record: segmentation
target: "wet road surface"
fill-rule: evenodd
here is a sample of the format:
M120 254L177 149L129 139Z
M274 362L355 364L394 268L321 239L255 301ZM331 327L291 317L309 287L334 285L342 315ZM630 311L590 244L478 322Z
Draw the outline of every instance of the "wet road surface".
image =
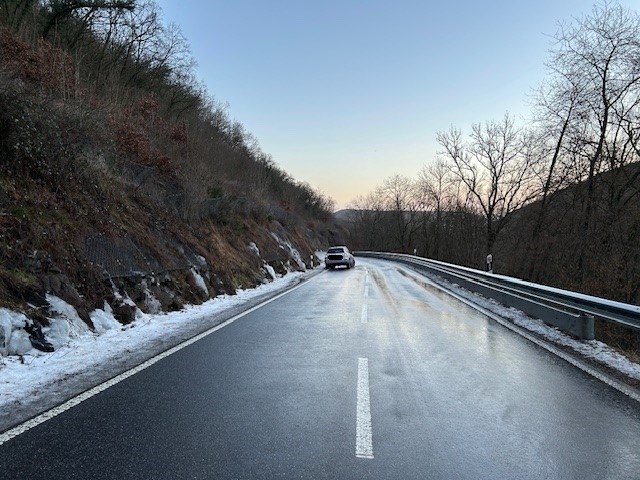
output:
M640 405L428 284L394 263L360 258L355 269L327 271L292 292L166 358L58 416L0 445L0 479L124 479L241 479L245 478L410 479L604 479L640 479Z

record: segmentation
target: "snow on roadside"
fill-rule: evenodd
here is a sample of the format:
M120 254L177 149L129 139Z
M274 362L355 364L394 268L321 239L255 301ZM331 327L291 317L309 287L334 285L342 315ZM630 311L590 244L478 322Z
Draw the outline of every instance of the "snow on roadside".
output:
M29 347L23 356L0 357L0 409L7 409L9 405L27 398L32 400L46 396L48 386L87 371L100 371L116 359L129 355L134 351L144 351L153 352L153 345L171 336L180 337L181 333L192 331L195 324L202 325L203 330L211 324L213 316L222 312L242 305L260 296L278 291L299 282L302 277L307 277L311 272L303 273L295 272L250 290L238 290L236 295L222 295L196 306L189 306L178 312L155 314L138 314L134 322L125 326L118 323L109 307L105 304L105 310L96 310L90 314L96 328L94 333L85 325L71 306L56 297L50 296L48 300L57 314L51 321L51 325L43 330L47 337L56 348L54 352L45 353ZM5 309L0 309L0 329L7 330L17 322L21 328L28 319L24 315ZM24 332L28 343L28 335L20 328L12 333Z
M99 309L91 312L90 317L95 329L97 334L102 334L109 330L121 328L122 326L115 318L113 314L112 310L109 304L105 300L104 304L104 308L100 311Z
M74 307L57 297L52 295L47 295L46 298L50 306L50 312L54 315L50 320L50 325L42 329L47 339L53 346L56 351L77 339L83 338L91 334L90 330L84 321L78 315Z
M22 327L33 324L24 314L12 311L4 308L0 308L0 356L5 355L13 355L25 353L32 349L27 332Z

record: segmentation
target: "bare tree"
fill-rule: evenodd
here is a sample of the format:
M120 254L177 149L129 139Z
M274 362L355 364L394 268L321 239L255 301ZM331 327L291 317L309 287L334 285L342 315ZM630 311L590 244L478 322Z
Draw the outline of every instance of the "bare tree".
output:
M411 252L414 247L415 235L418 229L418 216L421 209L421 201L419 197L420 192L415 183L412 179L396 174L384 180L382 184L375 191L382 201L383 208L387 212L387 216L390 223L390 230L393 240L393 249L399 250L403 252Z
M424 247L424 254L431 258L442 259L443 250L444 220L445 212L454 210L455 196L452 192L452 180L451 170L444 160L438 159L435 163L423 167L419 175L417 188L422 192L422 198L424 214L421 222Z
M45 26L42 35L46 38L51 30L59 24L79 12L84 11L83 16L88 16L97 10L109 10L113 9L120 10L133 10L135 7L135 0L63 0L52 0L48 2L49 15Z
M17 31L21 28L26 18L35 11L39 4L38 0L3 0L0 4L0 22L12 28Z
M541 196L538 208L538 216L533 232L534 237L540 233L546 212L547 201L550 194L567 185L567 175L563 163L567 156L568 145L571 141L571 137L580 138L580 132L575 130L584 114L580 109L585 107L580 97L582 93L579 79L575 79L559 74L540 87L536 93L534 108L535 142L539 147Z
M351 202L350 207L353 211L349 220L349 231L353 248L364 249L385 250L389 242L387 241L388 232L385 232L384 223L385 214L381 198L374 190L363 196L359 196Z
M556 45L550 63L557 76L566 79L579 87L579 102L582 107L579 119L586 125L582 132L586 136L581 143L582 153L587 162L587 192L585 200L583 225L586 231L590 230L595 198L595 177L602 169L608 141L615 140L615 123L624 123L624 118L637 104L640 80L640 15L615 3L603 2L594 6L591 14L578 19L573 24L561 25L556 37Z
M464 185L470 197L484 217L486 224L486 251L491 252L497 236L515 211L534 198L533 180L535 175L536 158L520 129L516 128L513 120L507 113L501 122L491 121L483 125L477 124L473 125L469 141L464 143L461 131L452 127L448 132L439 132L436 139L444 149L441 153L448 161L453 175Z

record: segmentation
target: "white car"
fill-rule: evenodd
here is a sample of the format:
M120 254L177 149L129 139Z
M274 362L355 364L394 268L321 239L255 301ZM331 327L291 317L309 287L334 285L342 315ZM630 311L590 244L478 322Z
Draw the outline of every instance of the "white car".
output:
M344 246L336 246L329 248L325 257L325 269L331 269L341 265L346 267L347 269L351 268L355 266L355 260L353 256L350 252L348 248Z

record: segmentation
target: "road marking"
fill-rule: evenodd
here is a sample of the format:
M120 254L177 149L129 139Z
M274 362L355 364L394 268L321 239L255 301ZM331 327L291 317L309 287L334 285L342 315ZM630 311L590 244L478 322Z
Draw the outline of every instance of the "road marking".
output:
M368 311L367 304L363 304L362 309L361 318L361 322L362 324L366 324L368 321Z
M365 285L364 293L364 297L367 298L369 295L369 285Z
M373 459L372 432L372 426L370 406L369 372L368 367L368 358L358 358L357 409L356 444L356 457L360 458Z
M82 393L60 405L49 410L15 427L0 434L0 446L11 439L49 420L74 407L105 390L151 366L159 361L217 331L229 325L239 319L305 285L306 282L300 284L273 297L251 308L196 336L191 338L172 348L154 357L131 369L120 374L105 382Z

